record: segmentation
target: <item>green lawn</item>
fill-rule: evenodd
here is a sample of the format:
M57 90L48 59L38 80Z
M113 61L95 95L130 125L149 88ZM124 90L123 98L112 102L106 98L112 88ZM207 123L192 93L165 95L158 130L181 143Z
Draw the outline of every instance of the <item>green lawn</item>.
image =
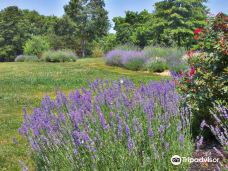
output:
M162 77L154 75L150 73L138 72L131 71L116 67L106 66L101 58L89 58L85 59L81 59L74 63L0 63L0 170L20 170L19 164L18 160L22 160L30 168L32 168L32 162L29 158L29 153L26 147L26 143L20 136L17 131L23 119L22 111L23 105L30 109L33 107L38 106L42 97L47 94L53 97L56 91L60 90L69 93L70 91L83 86L87 86L87 80L91 81L97 78L110 79L116 79L123 76L132 79L137 84L141 82L146 82L150 80L154 80L167 79L167 77ZM14 144L12 139L15 137L18 140L19 144Z

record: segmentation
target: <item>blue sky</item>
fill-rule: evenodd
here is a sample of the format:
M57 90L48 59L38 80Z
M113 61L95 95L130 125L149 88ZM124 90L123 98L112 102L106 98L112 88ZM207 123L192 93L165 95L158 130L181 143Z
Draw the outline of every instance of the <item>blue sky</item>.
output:
M15 5L23 9L26 9L35 10L44 15L51 15L62 16L64 12L63 7L63 6L69 2L69 0L0 0L0 10L6 8L4 7ZM143 11L141 10L146 9L151 12L154 10L153 5L154 3L160 1L158 0L105 0L106 4L106 8L109 12L109 15L110 21L113 17L118 16L123 16L125 12L125 11L129 10L138 11ZM228 0L210 0L207 4L213 14L215 14L219 12L223 12L228 13Z

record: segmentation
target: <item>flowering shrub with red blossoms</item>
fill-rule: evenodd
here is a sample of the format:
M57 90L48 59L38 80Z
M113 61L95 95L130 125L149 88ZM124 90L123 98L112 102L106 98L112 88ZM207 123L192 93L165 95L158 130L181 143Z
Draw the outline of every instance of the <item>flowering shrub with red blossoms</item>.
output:
M208 25L204 28L198 28L194 31L196 44L192 51L188 52L188 63L190 67L188 71L180 73L181 77L178 81L179 88L181 93L187 95L186 102L191 108L193 113L192 127L192 131L194 138L198 135L200 131L200 125L203 120L209 125L216 127L218 123L215 118L210 111L214 109L214 105L219 101L221 106L227 111L228 93L228 69L227 65L228 59L228 15L220 13L218 15L208 20ZM203 133L205 138L211 139L213 135L213 131L209 129L205 129ZM225 116L223 119L227 122L227 118Z

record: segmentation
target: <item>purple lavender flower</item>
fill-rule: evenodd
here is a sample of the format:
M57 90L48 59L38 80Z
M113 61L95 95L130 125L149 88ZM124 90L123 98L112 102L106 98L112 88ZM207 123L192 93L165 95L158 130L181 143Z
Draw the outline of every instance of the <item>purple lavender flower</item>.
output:
M103 129L108 129L109 126L106 124L106 121L103 114L101 112L99 115L101 125Z
M179 140L182 145L184 142L184 135L181 134L179 137Z
M197 143L196 141L197 150L199 150L203 143L203 136L198 137L197 135Z
M148 129L148 133L149 137L152 137L150 138L154 137L154 133L150 127Z
M158 130L158 131L161 135L163 133L165 129L163 125L160 125L159 129Z
M117 135L120 139L122 136L122 121L119 115L118 113L116 117L118 126L117 131Z

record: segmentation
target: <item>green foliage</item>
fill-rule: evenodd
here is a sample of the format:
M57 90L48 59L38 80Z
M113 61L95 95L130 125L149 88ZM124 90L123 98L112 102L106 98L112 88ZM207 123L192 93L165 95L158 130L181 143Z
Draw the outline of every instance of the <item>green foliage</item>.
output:
M92 57L104 57L104 53L102 49L99 47L97 46L93 48L92 53Z
M191 107L193 111L194 115L193 122L193 134L195 138L199 133L200 124L204 119L208 125L216 126L215 118L210 114L210 110L213 110L214 103L217 101L223 101L224 103L220 105L227 106L227 102L228 100L227 95L228 91L227 87L228 81L227 83L228 77L227 78L228 64L227 58L228 54L228 46L227 27L228 19L227 15L223 14L219 14L214 18L210 18L209 21L208 26L202 29L196 29L194 37L198 43L193 50L198 50L200 53L189 52L188 62L192 69L188 72L184 73L183 77L180 82L180 89L182 93L188 94L187 98L187 102ZM205 138L210 138L211 134L209 130L204 132Z
M114 28L116 31L116 39L119 44L126 44L132 43L142 48L143 47L149 44L148 40L150 36L149 30L150 28L147 24L148 20L152 21L151 20L152 13L151 15L148 11L145 10L139 13L137 12L127 11L125 17L116 17L112 20L115 24Z
M160 44L165 43L166 45L170 45L174 44L180 47L186 46L188 49L192 42L193 31L195 28L204 26L207 23L205 22L207 11L206 6L203 4L208 0L193 0L189 1L185 0L179 0L167 1L166 0L159 2L155 3L155 18L157 18L157 22L155 22L153 27L154 31L153 33L157 43Z
M68 5L67 4L64 8L66 13L72 20L77 26L78 30L77 35L79 36L81 44L81 55L84 57L86 54L87 48L87 44L92 43L96 38L104 36L107 34L109 28L108 13L105 9L105 5L104 0L71 0Z
M145 62L145 59L141 57L137 58L138 57L132 57L132 58L127 60L124 64L124 67L130 70L137 71L141 69L142 69L143 66Z
M72 51L66 50L59 50L55 51L51 50L52 51L46 51L42 54L41 61L50 62L75 62L77 60L77 56Z
M49 50L50 46L45 37L39 36L33 36L32 38L25 43L24 49L24 53L28 55L35 55L39 57L40 58L43 52Z
M205 26L206 22L205 22L207 11L206 7L203 3L207 0L190 0L192 1L184 0L163 0L155 3L155 10L152 14L145 10L139 13L137 12L127 11L125 17L115 17L113 20L115 24L114 28L116 31L117 38L117 42L121 44L132 43L142 48L149 45L170 46L176 46L189 48L193 42L192 35L193 37L193 30L197 27Z
M186 61L183 59L186 53L185 49L184 48L180 48L172 47L174 48L158 47L148 46L146 47L145 47L143 51L144 51L146 57L148 58L152 58L152 59L149 63L153 61L156 57L160 57L157 59L163 59L163 63L161 64L157 64L157 66L161 66L162 70L167 69L167 66L169 70L178 72L186 69L187 65ZM165 60L165 65L163 65L164 63Z
M15 57L23 53L23 47L26 41L32 37L34 35L40 35L47 34L52 31L52 24L56 21L56 17L47 17L40 15L35 11L21 10L17 8L19 7L14 6L10 6L0 11L0 60L1 62L8 61L14 61Z
M144 70L145 69L151 72L163 72L168 69L168 66L166 62L163 58L158 58L154 57L156 58L152 58L148 60L144 66Z
M33 55L20 55L15 58L15 62L38 62L39 60L39 58L37 56Z
M100 47L103 51L104 53L108 53L106 52L113 50L117 45L116 36L115 34L111 34L111 33L107 35L101 38L100 38L94 42L94 46Z

